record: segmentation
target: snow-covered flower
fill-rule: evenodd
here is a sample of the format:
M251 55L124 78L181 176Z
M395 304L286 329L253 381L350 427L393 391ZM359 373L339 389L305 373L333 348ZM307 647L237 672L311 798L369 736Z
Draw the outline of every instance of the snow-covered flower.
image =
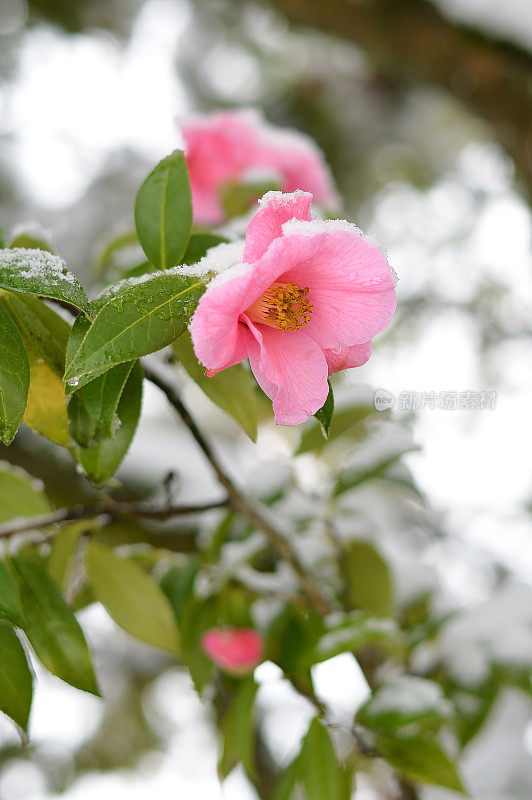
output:
M264 645L263 636L252 628L235 628L225 627L209 629L202 637L202 648L212 661L226 671L238 674L244 674L253 670L262 660Z
M313 141L301 132L270 126L256 110L224 111L212 115L193 118L181 126L192 191L195 222L201 224L217 224L224 221L225 215L221 198L223 187L229 183L243 183L272 182L287 193L299 189L312 191L316 202L330 209L339 208L339 201L331 175L321 152Z
M363 364L370 356L372 338L387 327L396 308L394 275L381 250L366 239L354 225L345 221L312 219L310 211L312 194L301 192L289 194L270 192L260 201L261 207L248 224L242 262L225 269L210 282L195 311L190 328L196 356L211 376L247 358L258 383L273 402L275 419L278 424L293 425L304 421L324 404L328 391L327 377L333 372Z

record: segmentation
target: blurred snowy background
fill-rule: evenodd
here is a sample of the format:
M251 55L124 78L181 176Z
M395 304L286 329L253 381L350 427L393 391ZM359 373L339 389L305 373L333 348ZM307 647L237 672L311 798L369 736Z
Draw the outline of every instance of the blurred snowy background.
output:
M55 246L88 287L94 282L92 265L106 237L131 227L134 195L147 170L180 143L176 121L192 111L258 104L273 123L300 128L315 137L326 153L346 201L346 216L379 237L399 277L399 311L391 333L377 342L370 364L352 373L338 389L340 402L361 394L360 385L388 390L397 399L392 421L379 436L409 437L418 448L405 459L432 510L423 520L388 519L387 497L370 493L361 499L376 529L387 528L379 541L396 569L398 590L405 594L435 583L441 609L463 608L459 621L446 627L441 654L465 680L477 680L494 660L524 665L532 660L532 538L531 534L532 442L532 223L525 182L483 118L452 92L421 81L397 79L375 68L370 53L317 30L291 28L283 16L264 5L223 0L31 0L0 0L0 224L10 231L22 222L37 220L51 232ZM33 708L29 748L22 752L8 723L0 727L0 800L40 800L63 791L65 799L144 797L243 800L256 796L237 772L220 789L216 775L216 739L207 708L196 696L187 677L163 658L125 638L101 609L90 608L82 613L103 681L108 707L43 673ZM532 700L515 688L501 692L481 733L465 753L464 778L478 800L528 800L532 795ZM171 421L159 395L148 387L140 430L120 474L126 485L148 491L170 470L188 464L181 478L187 498L204 497L215 491L211 477L183 432ZM282 473L317 494L323 473L304 455L290 465L291 432L266 425L257 448L244 440L192 385L188 388L199 411L215 432L234 473L266 488ZM528 0L438 0L441 13L532 52L532 6ZM272 664L259 668L262 707L272 746L282 761L291 757L311 710L290 694ZM342 657L321 665L315 678L319 693L348 714L364 699L368 690L353 660ZM496 408L489 410L398 409L400 393L497 391ZM0 456L38 469L46 446L28 434ZM75 489L58 461L56 494L58 502ZM422 526L438 532L422 552L416 546ZM356 800L383 797L360 781ZM447 796L442 791L424 790L430 800ZM528 108L528 129L532 154L532 109Z

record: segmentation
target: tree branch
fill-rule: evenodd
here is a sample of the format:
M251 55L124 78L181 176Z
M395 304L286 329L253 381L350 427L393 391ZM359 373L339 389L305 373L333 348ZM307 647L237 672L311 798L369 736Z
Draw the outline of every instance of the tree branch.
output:
M132 517L140 517L163 520L173 517L205 512L205 511L228 506L228 501L224 500L194 505L177 505L159 506L138 502L127 503L108 500L85 506L81 505L71 508L64 508L48 514L13 521L0 526L0 538L8 538L16 534L31 530L39 529L62 523L93 518L104 515L111 520Z
M470 27L454 23L441 14L433 3L426 0L319 0L263 0L283 13L294 23L316 27L357 43L381 72L408 82L426 82L442 88L458 98L492 126L496 137L514 160L519 174L526 183L530 200L532 191L532 55L519 47L489 37Z

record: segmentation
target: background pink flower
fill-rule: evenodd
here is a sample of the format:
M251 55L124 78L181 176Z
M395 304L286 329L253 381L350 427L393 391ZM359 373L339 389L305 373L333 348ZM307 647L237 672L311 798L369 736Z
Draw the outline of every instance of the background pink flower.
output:
M262 635L253 629L245 628L214 628L206 632L202 638L202 648L212 661L225 670L235 673L245 673L251 671L261 663L264 646Z
M304 421L322 406L328 394L328 375L341 369L361 365L369 358L372 338L387 327L396 308L395 281L392 271L380 249L365 238L355 226L347 222L312 220L310 214L311 194L270 192L261 200L261 207L249 223L242 262L227 269L211 281L196 310L190 325L196 356L211 375L247 358L259 385L272 400L277 424L293 425Z
M195 221L200 224L218 224L226 218L220 199L220 194L224 184L231 182L256 182L261 175L275 181L283 191L292 192L298 189L311 191L317 203L331 209L339 208L339 201L330 172L321 152L313 141L302 133L269 125L257 111L248 110L239 112L227 111L193 119L182 126L193 197Z

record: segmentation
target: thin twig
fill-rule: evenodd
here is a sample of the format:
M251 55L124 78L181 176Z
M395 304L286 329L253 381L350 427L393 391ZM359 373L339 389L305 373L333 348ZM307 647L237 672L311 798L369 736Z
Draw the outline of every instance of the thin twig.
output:
M100 502L90 505L81 505L70 508L62 508L48 514L13 521L0 526L0 538L7 538L16 534L31 530L41 529L62 523L92 518L103 515L113 519L132 517L142 517L152 519L167 519L172 517L200 513L210 510L228 506L228 499L208 503L193 505L177 505L159 506L141 502L134 502L130 503L110 501Z
M162 391L170 404L185 423L213 469L221 485L226 489L231 506L242 513L252 525L264 532L281 558L291 564L299 579L306 596L318 613L325 615L333 611L333 605L323 595L314 577L309 574L306 567L283 534L268 517L267 510L244 494L227 474L216 455L191 416L172 384L157 371L144 363L145 377Z

